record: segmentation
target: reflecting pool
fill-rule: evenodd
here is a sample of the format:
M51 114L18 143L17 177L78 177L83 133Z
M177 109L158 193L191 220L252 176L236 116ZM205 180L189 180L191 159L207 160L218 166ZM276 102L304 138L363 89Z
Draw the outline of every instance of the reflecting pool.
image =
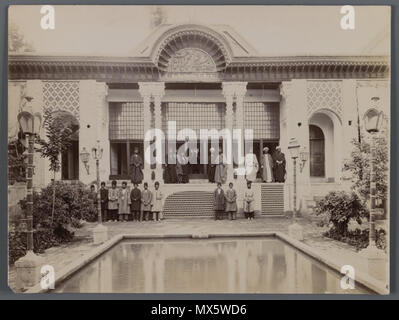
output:
M340 282L342 275L325 266L284 242L275 238L252 238L216 239L158 240L126 240L118 244L57 286L54 292L75 292L124 293L358 293L370 293L363 287L356 286L356 289L348 290L341 289Z

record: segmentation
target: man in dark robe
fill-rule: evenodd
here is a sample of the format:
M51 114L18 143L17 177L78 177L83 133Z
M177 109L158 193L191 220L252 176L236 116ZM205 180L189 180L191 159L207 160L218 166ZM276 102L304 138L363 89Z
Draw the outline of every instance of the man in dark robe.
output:
M225 198L225 194L222 188L221 189L222 184L219 182L217 185L217 187L214 192L214 204L215 216L215 220L223 219L223 215L225 210L225 202L226 202Z
M274 165L274 177L276 182L285 182L286 166L286 162L284 153L281 152L281 147L277 146L273 157Z
M100 194L101 208L102 221L104 222L108 221L107 213L108 205L108 191L105 186L105 182L101 182Z
M208 176L208 181L212 183L216 182L215 181L215 176L216 164L212 162L215 162L215 150L212 146L212 148L210 148L210 155L208 159L208 166L207 170Z
M165 183L177 183L178 181L177 173L176 168L176 153L171 150L169 150L168 161L165 167L165 175L164 180L165 178Z
M135 148L134 153L131 157L130 162L131 174L132 178L131 179L132 183L134 183L141 184L141 183L143 179L143 171L142 173L143 165L143 161L139 154L138 155L138 150L139 149Z
M135 183L133 188L130 194L131 204L131 211L133 220L137 220L138 221L140 220L141 206L141 192L139 188L138 190L138 185L139 184Z

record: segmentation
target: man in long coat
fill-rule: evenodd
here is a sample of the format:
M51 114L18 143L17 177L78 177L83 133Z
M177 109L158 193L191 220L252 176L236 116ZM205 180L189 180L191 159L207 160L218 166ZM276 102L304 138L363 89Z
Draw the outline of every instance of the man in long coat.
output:
M125 181L123 182L122 183L122 187L119 191L118 196L118 204L119 220L122 221L128 221L131 213L130 208L131 201L130 200L130 192L128 188L127 187L127 182Z
M131 157L130 162L131 175L131 179L132 183L134 183L141 184L141 183L143 179L143 171L142 173L143 165L143 161L139 154L138 153L138 148L134 148L134 153Z
M223 184L226 182L227 176L227 168L223 160L223 151L220 151L219 154L215 171L215 176L214 181L217 183Z
M256 155L252 153L248 153L245 157L245 163L246 179L247 181L252 182L256 180L257 174L259 168L259 164Z
M276 151L274 154L274 173L275 181L278 182L285 182L286 166L286 162L284 153L281 152L281 148L279 145L277 148L276 146Z
M140 220L141 204L141 192L139 188L137 183L135 183L133 188L130 194L131 205L131 209L132 215L133 220Z
M225 195L223 190L221 187L221 183L219 182L215 191L214 192L214 204L215 216L215 220L222 219L223 219L223 215L225 208Z
M144 185L144 189L141 194L142 209L144 216L143 220L144 218L147 222L148 221L151 210L153 195L151 191L149 190L148 189L148 185L145 181Z
M266 146L263 150L262 163L261 161L262 174L262 178L263 182L273 182L273 161L272 157L269 152L269 148L267 147Z
M165 182L168 183L177 183L178 181L176 163L176 156L175 152L171 149L169 150L168 161L165 167Z
M215 155L215 150L212 146L210 149L210 156L208 160L208 181L212 183L216 182L215 181L215 175L216 165L217 164L213 163Z
M104 222L108 221L107 213L108 205L108 191L105 186L105 182L101 182L100 194L101 208L102 221Z

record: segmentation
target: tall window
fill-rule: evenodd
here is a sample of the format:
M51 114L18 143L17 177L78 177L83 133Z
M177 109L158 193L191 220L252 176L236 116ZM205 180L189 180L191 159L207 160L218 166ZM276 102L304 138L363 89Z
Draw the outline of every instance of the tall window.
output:
M134 151L135 147L139 149L139 153L142 158L144 154L143 147L144 128L143 117L143 102L125 102L123 103L110 103L109 112L109 127L110 147L111 179L127 179L130 174L130 170L129 166L130 162L130 156Z

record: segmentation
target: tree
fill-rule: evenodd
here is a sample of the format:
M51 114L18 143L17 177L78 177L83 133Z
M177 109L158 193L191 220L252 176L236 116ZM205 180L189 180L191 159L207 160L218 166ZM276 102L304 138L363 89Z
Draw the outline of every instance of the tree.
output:
M21 32L18 26L14 23L10 23L9 25L8 34L8 51L11 52L19 53L24 52L33 52L35 51L33 46L31 42L27 41L24 36Z
M60 171L61 165L60 154L67 151L71 144L71 135L74 131L68 126L68 122L63 121L62 117L54 117L52 110L46 109L44 113L44 117L43 126L46 131L47 140L40 139L38 142L40 146L39 152L40 152L42 157L48 159L50 163L49 168L53 173L53 192L52 215L52 220L54 216L55 194L55 174Z
M370 135L366 135L362 134L360 139L353 140L354 149L351 154L351 158L348 162L344 164L344 170L350 171L353 177L353 184L352 188L366 201L369 199L370 193ZM380 132L375 137L376 155L375 160L377 193L376 197L382 201L386 200L388 196L388 164L389 160L388 143L385 132Z

